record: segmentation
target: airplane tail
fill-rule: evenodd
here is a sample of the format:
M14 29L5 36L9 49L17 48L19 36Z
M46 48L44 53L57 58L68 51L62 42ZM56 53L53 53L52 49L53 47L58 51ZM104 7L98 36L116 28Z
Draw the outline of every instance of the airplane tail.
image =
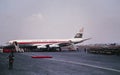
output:
M84 27L83 29L82 27L78 33L77 32L74 38L82 38L83 36Z

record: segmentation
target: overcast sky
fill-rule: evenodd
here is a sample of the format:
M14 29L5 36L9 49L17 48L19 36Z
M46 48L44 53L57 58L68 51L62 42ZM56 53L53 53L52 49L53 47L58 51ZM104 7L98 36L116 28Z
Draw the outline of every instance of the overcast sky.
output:
M73 38L76 32L79 31L80 28L84 27L84 38L93 38L90 40L85 42L86 44L89 43L112 43L117 42L115 43L120 43L120 0L0 0L0 43L4 43L10 40L17 39L48 39Z

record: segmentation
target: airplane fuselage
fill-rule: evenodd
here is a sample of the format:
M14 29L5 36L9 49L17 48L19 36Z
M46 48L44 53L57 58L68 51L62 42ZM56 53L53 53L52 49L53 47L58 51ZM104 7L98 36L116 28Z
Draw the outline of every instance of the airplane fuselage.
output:
M7 43L11 43L11 44L15 41L19 44L28 44L37 45L38 43L38 45L42 44L40 45L45 44L52 44L59 43L63 43L71 41L74 43L75 42L83 40L82 38L75 38L71 39L41 39L27 40L12 40Z

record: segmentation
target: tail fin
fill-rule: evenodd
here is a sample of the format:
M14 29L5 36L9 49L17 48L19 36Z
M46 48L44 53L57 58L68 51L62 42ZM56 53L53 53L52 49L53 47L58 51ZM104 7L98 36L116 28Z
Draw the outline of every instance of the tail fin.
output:
M79 32L76 34L74 38L82 38L83 36L83 34L84 28L81 28Z

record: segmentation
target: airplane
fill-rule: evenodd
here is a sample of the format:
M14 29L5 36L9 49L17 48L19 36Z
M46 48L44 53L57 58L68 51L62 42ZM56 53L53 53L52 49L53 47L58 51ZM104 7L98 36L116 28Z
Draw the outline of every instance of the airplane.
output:
M13 44L15 47L16 51L22 51L20 49L20 45L22 45L27 46L25 45L32 46L36 46L38 50L39 49L42 48L46 48L48 50L51 48L59 48L60 52L61 51L61 47L70 46L74 47L72 48L76 50L78 49L76 48L75 44L81 43L87 40L92 39L90 38L85 38L84 40L83 35L83 30L85 29L81 28L79 32L77 32L75 36L73 37L75 38L67 39L39 39L25 40L12 40L8 41L9 44Z

